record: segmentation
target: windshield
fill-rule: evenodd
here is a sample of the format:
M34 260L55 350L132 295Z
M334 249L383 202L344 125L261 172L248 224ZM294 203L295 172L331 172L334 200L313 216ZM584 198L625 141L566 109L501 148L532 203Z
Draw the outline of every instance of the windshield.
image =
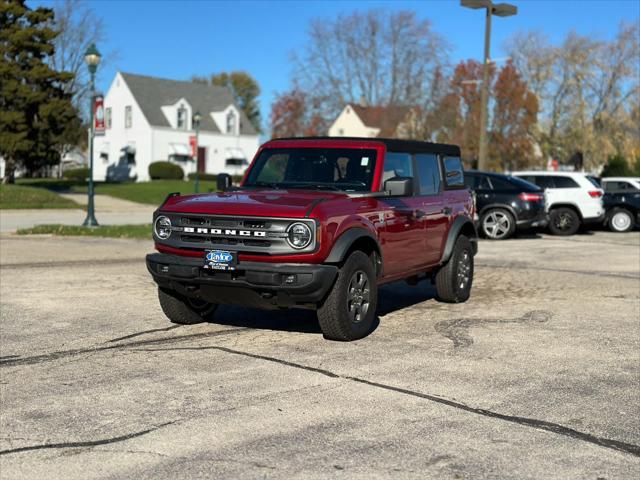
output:
M350 191L371 191L376 161L376 149L330 148L280 148L263 150L255 162L243 186L248 187L261 187L289 189L308 189Z

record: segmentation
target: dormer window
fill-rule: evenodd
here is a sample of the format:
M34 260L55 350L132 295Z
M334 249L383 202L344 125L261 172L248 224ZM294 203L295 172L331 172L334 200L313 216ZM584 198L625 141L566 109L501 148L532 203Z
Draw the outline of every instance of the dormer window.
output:
M177 112L177 128L182 130L186 130L187 128L187 111L185 107L181 105L178 109Z
M226 133L229 134L236 134L236 115L234 111L230 111L227 113L226 122Z

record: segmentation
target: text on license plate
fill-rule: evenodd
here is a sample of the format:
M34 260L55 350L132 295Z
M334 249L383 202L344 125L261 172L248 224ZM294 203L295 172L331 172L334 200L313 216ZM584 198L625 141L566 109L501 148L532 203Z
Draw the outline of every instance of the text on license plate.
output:
M227 251L215 250L207 250L205 253L204 268L219 270L234 270L237 262L236 253Z

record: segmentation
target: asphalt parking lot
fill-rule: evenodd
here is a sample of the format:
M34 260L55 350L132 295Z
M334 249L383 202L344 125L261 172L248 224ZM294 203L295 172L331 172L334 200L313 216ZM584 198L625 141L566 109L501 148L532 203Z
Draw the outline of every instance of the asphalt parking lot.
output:
M370 336L353 344L324 341L312 313L303 311L269 312L221 307L214 324L173 327L160 312L154 286L142 260L152 245L148 242L86 238L0 236L0 368L1 381L0 478L150 478L518 478L607 479L640 478L640 235L599 232L566 238L539 236L481 243L471 301L460 305L438 304L426 282L414 287L399 283L381 288L380 324Z

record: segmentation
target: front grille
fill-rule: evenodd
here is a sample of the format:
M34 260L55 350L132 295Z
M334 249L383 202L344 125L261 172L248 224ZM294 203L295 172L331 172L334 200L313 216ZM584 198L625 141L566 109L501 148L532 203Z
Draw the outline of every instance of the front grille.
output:
M315 221L308 219L296 219L245 217L233 217L210 215L198 215L159 213L171 219L172 229L172 235L166 240L157 240L164 244L177 248L224 249L247 253L276 255L311 252L315 249L316 228ZM287 241L287 228L294 222L301 222L306 224L311 228L313 240L309 246L300 250L292 248Z

